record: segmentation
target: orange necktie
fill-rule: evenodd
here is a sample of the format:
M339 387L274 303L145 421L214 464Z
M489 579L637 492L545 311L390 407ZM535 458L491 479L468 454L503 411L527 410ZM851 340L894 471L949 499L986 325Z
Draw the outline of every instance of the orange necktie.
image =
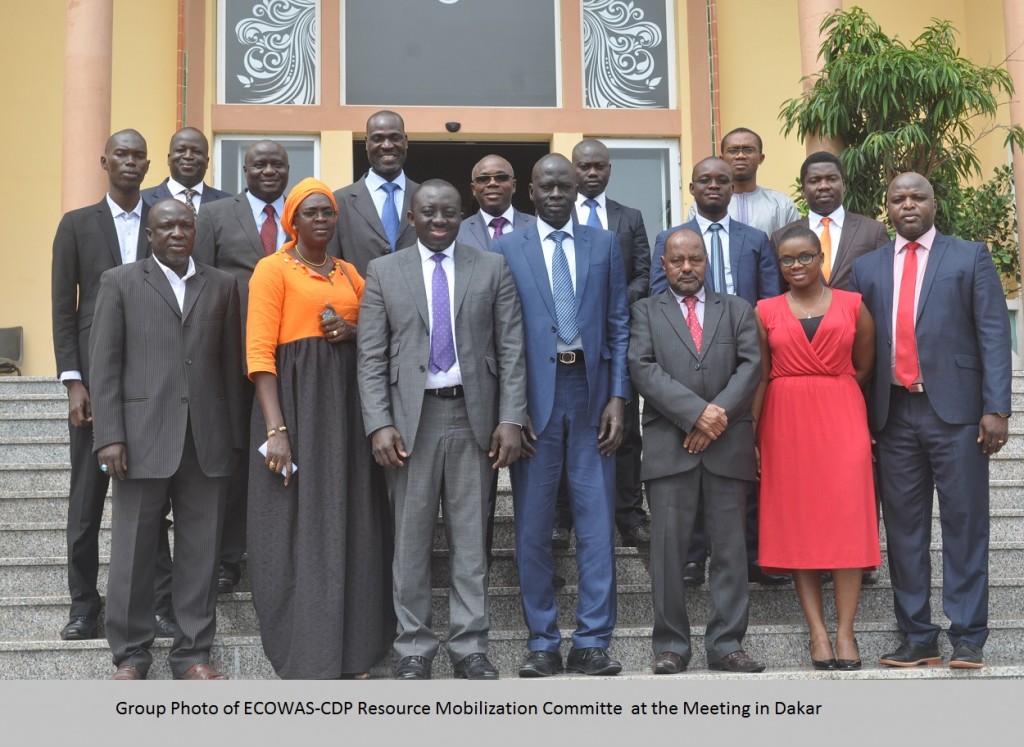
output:
M822 232L820 238L823 256L822 272L826 283L829 282L830 274L832 250L829 226L831 219L827 217L821 218L822 228Z

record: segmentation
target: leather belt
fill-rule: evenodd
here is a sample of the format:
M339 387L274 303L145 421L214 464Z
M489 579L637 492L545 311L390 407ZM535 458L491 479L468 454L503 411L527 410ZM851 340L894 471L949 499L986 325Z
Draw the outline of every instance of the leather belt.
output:
M431 395L437 397L447 399L455 399L464 397L464 388L461 384L456 386L432 389L425 389L425 394Z
M559 364L566 365L575 365L582 364L584 360L582 351L565 351L557 353L557 360Z
M923 383L914 383L909 387L905 387L901 385L897 384L892 385L892 388L904 394L920 394L925 392L925 388Z

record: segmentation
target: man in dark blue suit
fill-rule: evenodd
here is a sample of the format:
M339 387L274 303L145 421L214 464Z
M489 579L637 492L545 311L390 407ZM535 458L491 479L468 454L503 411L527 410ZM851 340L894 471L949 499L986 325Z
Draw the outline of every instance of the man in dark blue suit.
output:
M1008 316L998 272L985 245L942 235L933 227L936 207L932 185L920 174L906 172L893 180L888 189L887 208L897 239L855 261L850 289L860 292L877 325L875 377L869 392L869 422L877 442L877 462L897 623L906 640L897 650L880 658L882 664L893 666L939 665L938 626L931 622L930 601L931 582L930 543L933 490L937 488L943 547L943 609L951 624L947 634L953 647L950 668L982 668L984 646L988 633L989 460L1006 442L1011 403L1011 346Z
M529 193L537 211L536 226L498 238L491 247L506 257L522 302L525 329L529 420L524 432L524 452L531 457L512 465L517 560L530 653L519 672L521 677L544 677L563 671L553 585L553 559L551 543L557 488L563 465L567 465L571 507L576 520L579 599L567 670L594 675L617 675L622 665L606 655L616 617L614 550L614 454L622 442L624 407L631 395L627 370L628 312L620 249L613 233L573 224L572 218L576 189L572 165L564 156L549 153L534 166Z
M196 215L202 205L231 196L229 193L211 187L203 183L209 164L209 145L206 137L198 128L186 127L177 131L171 138L167 160L170 176L157 186L142 190L141 195L147 205L152 206L164 199L172 198L191 206Z
M696 216L689 222L669 228L658 235L651 265L651 296L666 291L668 286L661 260L668 237L681 228L688 228L702 236L709 256L706 284L712 291L737 295L755 306L758 300L779 295L780 289L776 257L766 233L730 218L728 208L733 195L732 170L724 160L716 157L709 157L697 163L692 172L689 189L697 208ZM765 573L757 564L757 505L755 488L748 497L746 531L749 581L770 585L788 584L790 577ZM704 583L706 561L708 553L701 517L698 513L684 571L684 583L688 586L699 586ZM724 287L717 287L715 270L716 240L721 261L718 282Z

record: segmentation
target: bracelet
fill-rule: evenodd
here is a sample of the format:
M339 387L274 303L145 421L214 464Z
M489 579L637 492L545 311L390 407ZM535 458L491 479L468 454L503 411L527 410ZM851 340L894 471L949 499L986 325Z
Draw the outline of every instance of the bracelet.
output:
M287 428L284 424L275 428L270 429L267 433L267 438L269 438L277 433L282 433L287 431Z

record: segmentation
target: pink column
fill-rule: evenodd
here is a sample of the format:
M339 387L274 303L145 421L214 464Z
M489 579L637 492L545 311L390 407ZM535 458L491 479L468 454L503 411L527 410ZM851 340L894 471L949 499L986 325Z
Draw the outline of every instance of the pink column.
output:
M818 58L818 53L824 38L819 31L820 26L825 17L842 8L842 0L798 0L798 12L800 27L801 67L802 76L812 76L820 70L821 62ZM823 150L838 153L843 144L813 134L808 136L805 143L807 154ZM813 80L804 80L803 84L804 92L808 92L813 84Z
M107 179L99 164L105 142L110 134L111 106L113 0L67 0L63 110L61 209L65 211L95 202L106 190Z
M1009 104L1010 121L1014 125L1024 125L1024 48L1024 0L1003 0L1004 35L1007 58L1006 66L1012 78L1015 89L1015 93ZM1015 147L1013 151L1016 210L1019 226L1024 226L1024 159L1021 150ZM1021 246L1018 235L1018 247L1021 252Z

